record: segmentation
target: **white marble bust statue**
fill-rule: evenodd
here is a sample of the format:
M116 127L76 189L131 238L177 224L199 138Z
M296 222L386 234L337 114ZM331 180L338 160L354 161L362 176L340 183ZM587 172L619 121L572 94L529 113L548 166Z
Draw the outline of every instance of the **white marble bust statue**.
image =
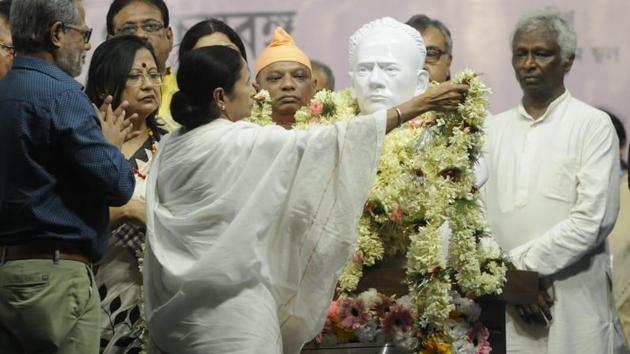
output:
M357 100L362 114L370 114L379 110L391 108L406 101L412 97L424 93L429 81L429 75L423 68L426 55L426 48L419 32L411 27L390 17L385 17L370 22L362 26L349 39L349 72L352 92ZM488 173L484 158L480 158L475 164L476 186L480 187L487 181Z
M389 17L385 17L365 24L352 35L349 42L349 72L352 90L357 100L362 114L369 114L382 109L388 109L409 99L425 91L428 81L428 74L423 68L426 53L426 49L420 33L409 26Z

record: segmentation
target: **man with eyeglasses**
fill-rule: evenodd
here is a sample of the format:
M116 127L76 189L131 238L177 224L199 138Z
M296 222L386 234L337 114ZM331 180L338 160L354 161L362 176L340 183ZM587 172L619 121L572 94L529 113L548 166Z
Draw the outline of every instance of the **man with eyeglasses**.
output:
M0 80L3 79L11 68L15 52L12 42L11 31L9 19L10 1L2 1L0 4Z
M164 128L170 132L180 127L172 118L170 114L170 104L172 95L178 90L175 76L170 67L165 66L173 45L173 33L169 23L169 10L163 0L114 0L110 6L107 15L107 24L108 38L120 35L136 35L149 41L153 47L157 58L157 64L163 74L163 82L161 86L162 98L160 108L157 115L164 124Z
M450 32L446 26L438 20L432 19L425 15L414 15L406 23L420 32L425 43L427 52L424 67L429 73L430 79L433 81L442 82L450 80L450 68L452 60L452 41Z
M91 31L85 24L85 13L82 0L19 0L12 3L10 11L10 23L13 30L13 44L17 53L12 69L0 83L0 201L0 351L4 354L31 353L98 354L100 334L100 301L90 266L103 255L108 239L109 207L124 205L132 195L135 183L132 168L119 150L131 129L130 121L124 119L125 102L120 111L113 112L107 102L97 112L75 78L80 74L88 50Z

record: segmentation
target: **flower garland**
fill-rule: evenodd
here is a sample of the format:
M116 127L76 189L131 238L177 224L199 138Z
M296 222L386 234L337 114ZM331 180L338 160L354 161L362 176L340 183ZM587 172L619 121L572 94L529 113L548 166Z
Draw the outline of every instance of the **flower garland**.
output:
M370 289L356 296L341 295L330 304L323 331L314 340L315 345L330 345L353 342L372 343L384 343L389 342L406 352L431 353L445 353L489 354L491 349L488 339L489 331L479 320L481 309L473 300L463 298L456 292L452 292L455 308L450 314L445 331L427 334L424 328L417 325L417 313L413 308L410 297L385 296L374 289Z
M500 293L504 282L507 269L505 257L491 236L478 197L473 163L480 157L483 144L483 124L486 114L486 96L489 91L473 71L467 70L455 75L454 82L467 84L470 88L464 103L454 113L434 113L436 124L424 131L430 138L421 140L415 147L418 151L413 162L416 173L422 176L423 193L419 197L424 203L426 225L418 227L417 232L409 237L411 241L407 254L408 263L407 278L411 298L420 313L419 322L424 325L445 323L454 303L449 293L454 282L463 296L475 298L482 295ZM443 230L445 221L451 231L447 253L443 248Z
M263 126L274 124L272 120L272 112L271 97L268 91L264 90L260 90L253 98L254 102L250 116L248 119L251 122Z
M450 316L456 308L456 297L471 298L486 294L500 293L505 280L506 258L491 236L478 200L473 164L479 158L483 141L483 124L486 114L488 89L472 70L464 70L456 75L453 82L466 84L470 87L465 102L453 113L428 113L422 118L432 118L435 124L428 128L421 128L418 120L413 120L385 136L376 179L358 225L357 249L340 276L338 285L340 292L347 295L356 289L366 266L371 266L383 258L406 254L410 307L415 312L414 321L420 330L415 335L423 341L415 341L417 348L428 348L443 342L436 339L448 335L451 322ZM358 106L348 90L337 93L323 90L317 93L308 107L302 107L296 114L294 127L302 129L314 124L332 124L337 121L350 119L359 114ZM270 98L268 92L260 91L249 121L263 125L272 124ZM347 331L335 331L340 339L351 335ZM450 344L457 345L456 339L451 338ZM397 340L415 342L405 337Z

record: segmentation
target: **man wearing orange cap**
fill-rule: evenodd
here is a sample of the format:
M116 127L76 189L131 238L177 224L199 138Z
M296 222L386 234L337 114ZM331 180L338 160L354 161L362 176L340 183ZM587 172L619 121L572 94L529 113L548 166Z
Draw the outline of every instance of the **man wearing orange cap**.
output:
M272 118L275 123L288 128L295 122L294 115L297 110L310 102L315 92L316 82L311 73L311 62L304 52L296 45L291 36L282 27L277 27L275 31L271 42L261 53L257 59L255 66L255 73L257 88L267 90L270 94L272 102Z

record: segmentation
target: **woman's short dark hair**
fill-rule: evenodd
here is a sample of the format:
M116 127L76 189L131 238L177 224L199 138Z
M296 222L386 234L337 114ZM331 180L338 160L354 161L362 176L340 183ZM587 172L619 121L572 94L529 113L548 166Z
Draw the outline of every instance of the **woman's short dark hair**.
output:
M157 64L157 59L152 46L148 41L139 37L131 35L124 35L115 37L105 41L96 48L92 57L88 73L86 88L86 93L90 99L95 105L100 106L105 98L110 94L113 98L112 107L115 109L119 106L122 100L122 95L125 88L128 76L133 64L137 51L141 49L145 49L149 51ZM147 123L152 129L156 129L155 117L152 113L147 119Z
M243 58L247 61L246 51L245 47L240 37L232 28L222 21L213 18L199 22L191 27L185 34L179 46L178 60L181 64L183 56L192 50L200 38L217 32L225 34L231 42L235 44Z
M177 80L179 91L174 94L171 103L171 114L176 122L188 129L194 128L210 122L219 117L220 112L213 96L214 89L223 88L228 95L232 94L236 83L239 79L243 64L243 59L240 53L231 48L221 45L198 48L193 50L184 55L177 73Z

